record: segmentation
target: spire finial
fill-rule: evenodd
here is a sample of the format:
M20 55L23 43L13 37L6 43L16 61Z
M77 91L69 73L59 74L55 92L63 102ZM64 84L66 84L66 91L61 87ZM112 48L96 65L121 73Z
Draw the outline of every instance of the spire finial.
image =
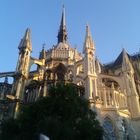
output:
M61 24L60 26L64 26L62 27L66 26L66 21L65 12L65 8L63 3L62 15Z
M125 49L126 48L122 48L123 57L124 56L127 54L127 53Z
M29 39L30 41L30 38L31 30L28 28L27 27L24 38L27 40Z
M87 37L91 36L90 29L90 27L88 23L87 22L86 29L86 33Z
M66 24L65 10L64 4L63 7L62 14L60 28L58 34L58 43L62 42L65 43L67 42L67 37Z

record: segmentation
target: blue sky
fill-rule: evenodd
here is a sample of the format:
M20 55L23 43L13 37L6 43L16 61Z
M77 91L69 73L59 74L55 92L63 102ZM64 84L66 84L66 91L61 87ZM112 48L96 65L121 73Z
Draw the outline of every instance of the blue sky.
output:
M34 57L38 57L39 53L42 48L42 44L45 43L46 45L46 49L50 48L57 43L57 35L60 23L61 16L62 10L62 6L64 3L66 10L66 18L68 34L68 40L72 47L77 46L78 50L82 52L83 45L85 34L85 27L87 23L89 24L96 47L96 55L102 63L112 62L118 56L121 51L123 47L131 54L139 51L140 45L140 0L0 0L0 47L1 51L0 60L0 72L9 71L14 71L15 69L18 57L18 45L27 27L31 28L31 36L33 49L32 56Z

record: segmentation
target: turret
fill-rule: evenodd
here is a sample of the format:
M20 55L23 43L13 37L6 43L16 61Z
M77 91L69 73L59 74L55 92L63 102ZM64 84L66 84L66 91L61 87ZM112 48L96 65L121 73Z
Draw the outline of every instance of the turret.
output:
M91 35L89 26L87 24L86 29L86 35L83 49L84 57L84 67L85 81L86 79L85 83L88 83L85 86L86 98L93 99L96 95L97 97L97 86L96 79L97 77L95 69L95 49L93 40Z

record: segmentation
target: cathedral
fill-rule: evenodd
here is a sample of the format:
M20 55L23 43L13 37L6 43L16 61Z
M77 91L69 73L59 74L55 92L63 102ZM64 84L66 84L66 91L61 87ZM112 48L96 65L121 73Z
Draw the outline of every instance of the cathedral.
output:
M95 111L99 120L101 124L104 129L104 140L140 140L140 72L140 54L131 55L127 53L125 49L119 54L115 61L108 64L101 64L95 56L95 50L96 50L92 36L88 24L86 27L86 33L84 42L83 47L83 52L79 53L76 48L71 47L68 42L66 22L65 15L65 9L63 8L61 20L57 38L58 40L57 44L52 46L51 49L47 50L43 47L39 54L39 58L34 58L31 56L32 50L32 43L30 37L30 29L27 29L25 33L18 46L19 54L16 68L14 72L6 72L0 73L0 78L5 78L5 80L0 83L0 120L2 120L11 117L16 117L18 113L20 103L25 102L29 103L34 102L40 97L46 97L50 86L58 81L62 81L69 82L74 84L78 86L79 95L89 100L91 109ZM9 76L13 78L13 82L11 85L8 81ZM31 68L34 63L37 67L37 69L33 71ZM14 111L11 111L11 108L14 108Z

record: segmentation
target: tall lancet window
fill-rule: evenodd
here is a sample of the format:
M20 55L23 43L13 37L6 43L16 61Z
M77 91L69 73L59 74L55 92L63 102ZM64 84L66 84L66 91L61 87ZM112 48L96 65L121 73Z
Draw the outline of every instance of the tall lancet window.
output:
M113 124L110 118L106 117L104 120L103 126L104 132L104 140L116 140L115 132Z
M89 69L91 74L93 74L94 70L93 64L93 60L91 58L89 61Z

